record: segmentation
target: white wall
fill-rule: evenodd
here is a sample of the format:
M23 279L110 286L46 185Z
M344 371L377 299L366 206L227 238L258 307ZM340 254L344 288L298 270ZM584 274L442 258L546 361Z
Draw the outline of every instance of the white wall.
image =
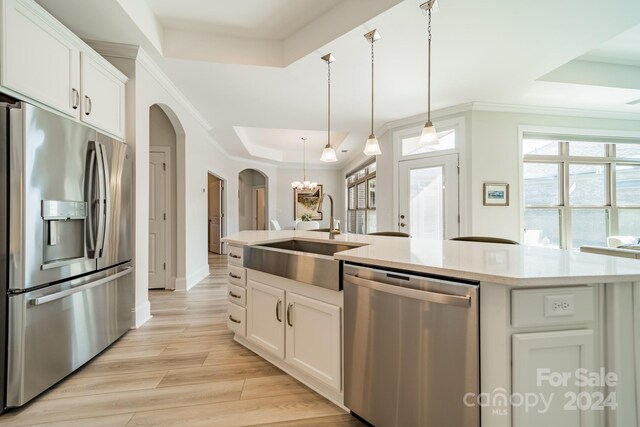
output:
M277 205L277 213L274 219L277 219L282 227L293 227L295 223L294 214L294 192L290 183L294 181L302 179L302 171L298 168L279 168L277 173L278 179L278 184L274 199ZM340 170L334 169L307 169L307 178L318 183L323 185L323 192L332 196L335 202L334 211L335 218L340 220L342 230L345 230L344 215L344 207L343 188L345 184L344 177ZM330 205L327 197L325 199L323 219L320 223L320 228L329 228Z
M623 120L543 114L534 114L482 111L473 111L471 120L472 140L469 148L471 161L470 188L471 232L476 235L500 236L520 241L523 228L521 213L523 209L521 198L520 183L521 158L519 148L519 126L532 126L594 130L640 131L640 120ZM489 181L496 182L506 182L510 184L510 207L493 207L483 206L482 184Z
M134 213L135 319L135 326L139 326L150 318L150 308L148 297L148 208L150 128L150 106L159 105L172 123L177 135L176 158L177 245L176 290L187 290L208 275L207 236L207 173L211 172L226 181L225 202L228 234L238 231L238 218L234 213L238 212L238 173L247 168L258 169L269 177L269 192L273 195L278 181L276 167L260 163L230 158L221 150L211 138L207 124L188 103L168 79L142 50L117 52L113 49L102 54L130 78L127 88L127 118L126 141L133 148L134 162ZM275 216L275 204L270 204L270 217Z

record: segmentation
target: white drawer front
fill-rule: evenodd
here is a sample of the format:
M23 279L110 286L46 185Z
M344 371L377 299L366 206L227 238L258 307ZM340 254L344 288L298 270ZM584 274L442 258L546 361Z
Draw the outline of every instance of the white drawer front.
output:
M234 246L229 246L228 251L228 259L230 264L233 264L238 266L242 266L243 264L243 249L242 247Z
M236 286L228 283L228 300L233 303L246 308L246 289L242 287Z
M228 282L237 286L244 287L246 286L246 268L239 267L229 264L228 267Z
M542 289L520 290L512 290L512 314L512 327L531 327L590 323L594 318L594 288L585 286L583 287L573 287Z
M227 327L235 333L242 336L246 336L246 309L230 302L227 304L228 308Z

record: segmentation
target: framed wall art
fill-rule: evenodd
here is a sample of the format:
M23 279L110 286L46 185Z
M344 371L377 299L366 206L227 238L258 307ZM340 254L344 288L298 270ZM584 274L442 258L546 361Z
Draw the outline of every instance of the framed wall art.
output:
M483 188L483 204L486 206L509 206L509 183L484 183Z
M318 185L314 190L300 190L294 189L294 219L301 219L303 215L310 214L312 220L323 220L323 214L318 211L319 203L323 195L322 185Z

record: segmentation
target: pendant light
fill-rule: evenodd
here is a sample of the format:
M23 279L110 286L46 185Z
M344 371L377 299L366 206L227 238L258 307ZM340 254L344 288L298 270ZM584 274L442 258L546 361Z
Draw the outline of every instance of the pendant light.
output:
M428 108L427 113L427 121L422 131L421 137L419 142L421 146L432 145L437 145L439 142L436 130L431 120L431 103L430 101L431 95L431 41L432 37L431 32L431 20L433 7L436 0L430 0L420 5L420 8L427 11L428 17L428 54L427 87L427 104Z
M312 182L307 180L306 175L306 144L307 138L301 138L303 145L303 181L295 181L291 182L291 185L294 190L303 191L309 191L313 190L318 186L317 182Z
M381 152L378 141L374 132L374 43L381 38L379 32L375 29L363 35L371 43L371 131L369 137L366 142L364 150L364 154L368 156L379 155L381 154Z
M331 144L331 77L331 63L336 60L334 56L330 53L321 58L327 63L328 69L328 123L327 138L327 142L322 153L320 160L324 162L334 162L338 161L335 150Z

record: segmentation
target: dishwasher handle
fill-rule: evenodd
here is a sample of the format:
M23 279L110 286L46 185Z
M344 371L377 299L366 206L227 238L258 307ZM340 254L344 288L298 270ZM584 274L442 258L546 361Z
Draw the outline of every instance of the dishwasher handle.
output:
M405 297L441 304L451 305L463 307L471 307L471 296L461 296L429 291L420 290L398 286L391 285L354 276L346 273L343 278L345 282L383 292Z

